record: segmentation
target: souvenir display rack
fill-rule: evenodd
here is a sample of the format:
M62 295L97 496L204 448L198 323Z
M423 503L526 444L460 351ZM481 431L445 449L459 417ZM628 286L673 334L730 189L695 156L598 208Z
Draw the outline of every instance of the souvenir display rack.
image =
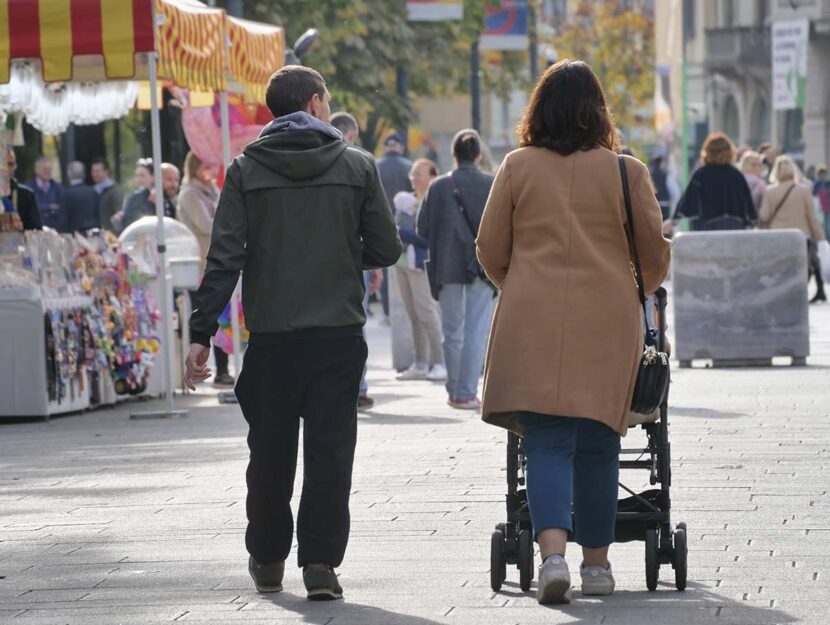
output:
M23 233L0 233L0 321L7 339L0 356L0 362L6 374L0 382L0 417L49 415L82 410L99 405L115 403L118 399L147 392L151 372L160 344L156 329L159 315L154 302L151 276L137 269L140 264L122 252L116 239L103 233L86 237L31 231Z

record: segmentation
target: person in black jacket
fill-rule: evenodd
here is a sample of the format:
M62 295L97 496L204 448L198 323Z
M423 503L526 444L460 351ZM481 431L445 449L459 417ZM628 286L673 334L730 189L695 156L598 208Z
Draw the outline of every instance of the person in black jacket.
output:
M85 170L84 163L77 161L72 161L67 166L67 176L69 183L63 194L63 205L59 223L59 231L68 233L81 232L101 227L101 221L99 211L99 197L92 187L84 184Z
M271 76L265 100L275 118L229 167L217 208L205 270L190 321L191 348L186 361L185 381L190 388L211 375L207 363L210 341L218 326L217 319L229 300L244 267L242 297L250 341L235 391L249 428L249 450L246 546L250 554L249 570L259 591L281 591L284 565L293 540L292 495L296 465L300 416L303 420L304 482L297 523L298 558L310 600L341 598L342 590L333 569L341 564L349 535L349 498L356 437L358 388L368 350L361 330L365 322L363 270L391 266L403 251L373 157L346 144L341 133L330 125L329 92L321 75L310 68L288 65Z
M717 132L709 135L704 143L701 153L703 165L693 175L686 190L680 200L674 218L685 217L693 220L691 225L694 230L736 230L751 227L757 220L757 212L746 180L742 173L734 166L736 149L732 141L723 133Z
M40 214L35 195L32 189L18 182L15 177L17 162L15 153L10 146L6 153L9 182L9 195L2 198L2 212L4 216L11 216L2 220L2 231L39 230L43 228Z

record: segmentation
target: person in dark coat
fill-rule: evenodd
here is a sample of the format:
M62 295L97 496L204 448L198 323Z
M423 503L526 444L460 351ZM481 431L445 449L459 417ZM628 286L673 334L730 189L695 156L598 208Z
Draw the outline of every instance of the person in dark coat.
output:
M429 279L432 292L437 295L442 314L443 346L447 375L448 404L455 409L480 410L482 404L478 398L478 385L483 366L488 333L493 312L495 293L491 285L482 278L483 274L477 261L475 240L484 208L494 179L493 175L481 171L477 165L481 158L481 139L474 129L465 129L455 135L452 146L456 169L450 173L436 178L430 185L417 218L417 232L429 245Z
M758 216L749 187L744 176L734 165L736 153L735 144L723 133L717 132L709 135L704 143L701 153L703 165L694 174L678 205L675 218L684 217L692 219L692 229L697 231L712 230L737 230L749 228L757 221Z
M25 185L34 192L38 208L43 226L55 229L59 227L63 202L63 187L59 183L52 179L52 172L53 162L51 158L42 155L35 161L35 178Z
M14 150L10 148L7 151L7 164L9 179L9 195L2 198L2 209L3 215L14 214L11 218L3 219L4 231L33 230L42 230L42 223L34 192L28 187L18 182L15 177L17 161Z
M102 227L108 230L118 231L112 219L122 208L124 199L121 187L111 179L109 163L103 158L97 158L92 161L91 168L91 176L95 184L94 188L100 199L99 210Z
M99 197L91 186L84 184L85 170L84 163L74 160L67 165L67 177L69 181L69 186L64 192L64 203L58 230L67 233L82 232L101 227L101 221L99 211Z
M409 177L409 173L412 166L412 161L405 157L405 141L399 133L393 133L384 140L384 154L377 162L380 177L390 208L394 206L394 197L401 192L413 192ZM387 320L390 314L388 284L389 283L387 269L383 269L383 280L380 291L384 314Z

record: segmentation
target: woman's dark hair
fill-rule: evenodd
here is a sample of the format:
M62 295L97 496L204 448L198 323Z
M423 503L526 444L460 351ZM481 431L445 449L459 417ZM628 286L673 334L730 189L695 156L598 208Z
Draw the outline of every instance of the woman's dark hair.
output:
M154 170L153 159L148 157L149 158L139 158L136 163L136 167L141 167L147 171L150 175L154 175Z
M481 154L481 142L480 137L476 130L472 129L465 129L458 132L453 139L452 144L452 152L453 156L458 163L473 163Z
M287 65L278 70L271 76L266 92L266 104L275 118L304 110L316 93L322 99L326 91L326 82L317 71L307 67L294 65Z
M604 92L597 77L589 66L584 61L563 59L546 70L536 85L523 118L518 128L521 147L534 146L547 148L564 156L582 150L590 150L601 146L616 152L618 146L617 133L607 107Z

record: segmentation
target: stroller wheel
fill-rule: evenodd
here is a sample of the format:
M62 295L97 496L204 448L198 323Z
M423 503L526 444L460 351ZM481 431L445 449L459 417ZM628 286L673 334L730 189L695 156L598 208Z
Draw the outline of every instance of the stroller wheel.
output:
M520 574L520 587L522 591L526 592L530 589L533 578L534 556L534 549L532 535L530 530L525 529L519 532L518 545L518 566Z
M656 591L659 573L658 533L656 529L650 529L646 531L645 548L646 580L647 589L650 591Z
M501 588L503 582L506 578L506 561L504 551L505 536L503 532L497 529L491 535L491 552L490 557L491 561L490 578L491 587L494 592L498 592Z
M673 565L675 572L675 583L678 591L682 591L686 589L687 581L687 539L685 523L679 523L674 533L674 546Z

